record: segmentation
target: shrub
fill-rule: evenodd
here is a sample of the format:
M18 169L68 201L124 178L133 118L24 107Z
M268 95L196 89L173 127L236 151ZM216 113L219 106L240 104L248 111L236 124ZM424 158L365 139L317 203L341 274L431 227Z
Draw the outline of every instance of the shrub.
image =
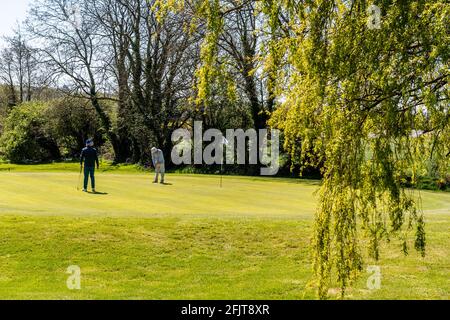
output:
M42 162L52 160L59 160L61 156L59 149L55 140L46 128L46 119L45 114L47 106L41 103L26 103L16 107L14 107L4 122L3 133L0 140L0 151L4 157L14 163Z
M75 157L79 155L80 151L84 146L87 139L92 138L95 140L96 146L100 147L104 142L103 133L95 111L88 100L76 98L65 98L52 101L45 110L46 124L47 131L53 136L59 147L62 154L66 157Z

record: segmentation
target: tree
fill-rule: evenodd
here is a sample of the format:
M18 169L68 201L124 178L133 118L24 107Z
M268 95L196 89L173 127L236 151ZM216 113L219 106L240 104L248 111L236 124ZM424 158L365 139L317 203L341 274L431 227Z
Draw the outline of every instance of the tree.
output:
M109 40L114 49L115 72L119 83L119 100L134 115L129 119L132 136L141 137L143 126L147 130L151 137L140 141L134 141L140 144L141 153L149 152L149 142L159 146L168 157L171 147L171 135L174 130L183 126L189 118L188 106L190 97L193 91L192 86L194 74L198 60L198 40L188 32L182 32L190 27L190 19L185 10L162 17L154 1L131 0L118 2L114 5L108 5L102 9L99 3L97 14L99 20L103 21L105 30L109 30ZM108 18L100 18L103 13Z
M225 1L226 8L226 14L224 14L224 23L223 30L220 35L218 44L220 50L219 55L224 64L228 65L230 70L232 79L239 85L239 94L246 97L249 105L255 129L262 129L266 128L268 116L272 111L272 99L265 94L263 86L263 82L258 79L258 70L261 74L261 66L258 65L261 52L258 47L261 35L257 25L259 23L254 1L239 2L233 1ZM265 104L267 100L267 109Z
M114 129L110 114L106 110L100 101L109 99L106 93L107 89L105 88L107 73L101 52L104 48L101 44L101 38L96 34L99 30L98 22L90 19L81 20L81 16L89 17L90 6L88 1L78 1L71 6L69 2L62 0L43 0L34 2L31 11L31 16L28 22L29 31L40 40L39 50L44 56L46 65L53 73L53 80L60 85L64 84L65 88L70 88L72 94L85 97L89 100L96 111L108 138L114 150L114 157L116 162L123 162L126 157L121 152L121 141Z
M8 90L8 106L11 107L15 106L17 103L17 98L16 91L15 82L13 74L13 64L14 58L11 50L3 49L1 53L0 67L2 80L6 83Z
M54 138L46 127L47 120L45 114L47 107L46 105L32 102L33 103L25 103L13 109L7 118L5 119L3 131L0 141L0 151L6 158L15 163L38 162L61 159L61 155L57 144Z
M301 165L324 163L324 177L314 231L314 268L317 276L319 296L325 299L331 280L337 279L343 296L350 282L362 268L363 262L360 244L361 233L370 238L369 253L375 259L379 259L379 245L381 241L395 235L401 238L404 253L409 250L408 231L415 229L414 247L425 256L424 219L411 194L402 188L402 177L409 170L416 179L418 158L423 156L420 144L425 140L434 142L433 155L442 171L448 171L449 137L448 92L449 24L450 8L442 1L376 1L382 15L380 29L373 25L374 16L365 0L343 1L282 1L262 0L257 2L266 23L265 29L269 35L266 39L267 53L264 58L266 70L279 70L271 75L275 91L286 100L273 116L272 124L284 130L285 146ZM220 76L220 69L216 67L219 60L220 36L224 29L224 18L228 11L222 0L205 0L197 3L196 14L205 21L206 30L201 54L202 64L198 73L199 101L206 101L211 91L211 79ZM247 1L236 1L242 5Z
M194 91L192 87L197 66L199 61L198 50L199 38L188 32L191 21L191 17L185 9L173 14L169 14L160 18L155 1L149 3L153 9L149 14L144 14L145 30L151 33L146 33L143 38L146 43L147 52L142 70L146 85L138 87L137 82L139 71L139 55L136 50L132 50L134 57L129 58L137 63L132 70L135 95L135 102L139 101L144 97L151 118L155 120L152 128L157 143L164 151L168 158L172 146L171 135L174 130L184 126L189 120L191 115L189 105Z
M448 162L444 158L449 146L448 135L448 91L445 87L449 73L444 61L448 61L448 28L449 8L441 1L390 1L378 2L382 13L380 29L368 27L372 22L367 1L320 1L312 5L291 2L281 8L293 16L300 12L305 25L290 37L284 39L292 70L287 101L279 111L277 124L285 131L287 148L295 153L300 138L304 161L312 147L324 162L324 180L320 193L320 204L316 219L314 241L315 272L318 277L319 293L321 297L326 297L332 270L336 271L338 281L344 295L345 289L362 268L363 261L360 244L360 234L368 235L370 242L368 250L371 257L378 261L380 241L395 235L400 236L404 253L409 251L408 231L415 229L414 247L425 256L424 218L411 194L402 188L402 178L411 170L415 183L418 173L418 162L422 151L418 147L425 137L440 146L441 167L448 169ZM420 110L424 110L431 116L425 121Z
M165 15L163 19L154 1L138 0L128 0L120 1L102 0L73 2L64 0L40 0L33 5L29 22L29 30L39 40L40 50L46 58L46 64L53 73L55 83L66 88L70 95L84 97L90 100L102 122L103 127L114 150L116 162L124 162L132 157L134 161L142 160L152 144L157 145L168 155L171 147L171 131L184 125L189 117L189 99L193 91L192 84L198 59L198 40L190 32L179 32L190 27L190 17L184 11ZM114 101L117 105L117 117L113 118L102 105L103 100Z
M0 55L0 79L9 86L9 106L14 106L25 101L31 101L33 92L33 85L37 85L38 79L37 71L38 67L37 56L36 50L31 47L26 40L24 34L19 26L14 31L13 37L5 37L6 44L7 46L2 51Z
M65 98L56 99L49 102L44 114L45 120L45 129L53 138L56 142L63 156L71 157L75 157L79 156L80 152L84 147L87 139L93 138L97 147L101 147L104 142L104 133L101 128L101 124L95 110L88 100L80 98Z

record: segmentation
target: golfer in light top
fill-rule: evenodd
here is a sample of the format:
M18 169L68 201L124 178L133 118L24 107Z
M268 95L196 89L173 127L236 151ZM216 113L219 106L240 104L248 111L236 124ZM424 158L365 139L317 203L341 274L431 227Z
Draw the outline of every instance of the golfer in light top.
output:
M80 160L80 164L82 167L84 163L84 181L83 192L87 192L88 181L90 175L91 181L92 192L96 194L95 187L95 166L99 169L99 161L97 151L94 147L93 149L94 144L93 140L86 140L86 148L82 149Z
M152 157L152 161L155 168L155 178L153 183L158 183L159 175L161 175L161 184L164 184L165 168L165 163L164 156L162 150L153 147L151 150Z

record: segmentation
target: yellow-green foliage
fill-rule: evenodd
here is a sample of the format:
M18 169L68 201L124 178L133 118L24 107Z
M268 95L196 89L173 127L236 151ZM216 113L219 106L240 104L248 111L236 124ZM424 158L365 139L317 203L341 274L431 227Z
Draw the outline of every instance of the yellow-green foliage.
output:
M324 181L321 191L314 238L315 252L315 270L318 277L320 297L326 297L332 270L335 268L343 296L346 287L362 268L363 263L360 245L360 235L368 235L370 239L368 249L371 256L378 260L380 241L396 234L403 240L403 252L408 253L408 231L415 229L415 249L425 256L424 220L413 199L401 186L402 178L409 173L415 182L425 158L433 157L441 173L448 173L449 132L448 113L448 47L450 43L448 34L449 6L441 1L392 1L380 4L382 15L381 29L368 29L368 4L364 1L317 1L312 4L294 4L290 1L279 9L288 12L300 11L307 29L285 37L287 54L292 72L286 103L273 118L273 124L284 130L286 147L297 161L303 165L324 163ZM424 140L434 147L433 153L426 152ZM426 110L426 120L420 108ZM358 220L362 221L362 227L358 228Z
M261 0L257 2L260 16L265 20L262 57L270 91L284 98L286 102L275 114L271 123L284 131L286 148L296 163L303 166L323 164L325 180L321 189L314 236L315 254L315 268L321 297L326 298L331 275L336 274L339 280L342 293L363 267L360 236L366 233L370 238L369 250L372 257L379 258L379 242L395 234L403 240L403 252L408 252L408 234L415 229L415 248L425 256L424 222L417 205L401 186L403 177L408 173L414 180L423 169L424 157L432 158L435 173L448 174L449 136L448 94L449 58L449 4L444 1L410 1L398 0L375 2L381 10L381 28L368 28L372 13L368 11L370 3L364 0L336 1ZM217 0L198 1L197 14L206 21L207 30L202 49L202 66L198 72L198 101L207 101L211 80L220 70L217 66L217 44L226 10L225 4ZM432 147L422 148L424 141L431 142ZM357 226L357 220L364 222L360 230Z

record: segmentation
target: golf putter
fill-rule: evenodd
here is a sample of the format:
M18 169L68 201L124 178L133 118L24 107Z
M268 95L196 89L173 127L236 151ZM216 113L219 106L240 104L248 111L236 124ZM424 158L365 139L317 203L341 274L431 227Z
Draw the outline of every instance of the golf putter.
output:
M77 184L77 192L78 190L79 192L81 179L82 169L84 167L80 166L80 170Z

